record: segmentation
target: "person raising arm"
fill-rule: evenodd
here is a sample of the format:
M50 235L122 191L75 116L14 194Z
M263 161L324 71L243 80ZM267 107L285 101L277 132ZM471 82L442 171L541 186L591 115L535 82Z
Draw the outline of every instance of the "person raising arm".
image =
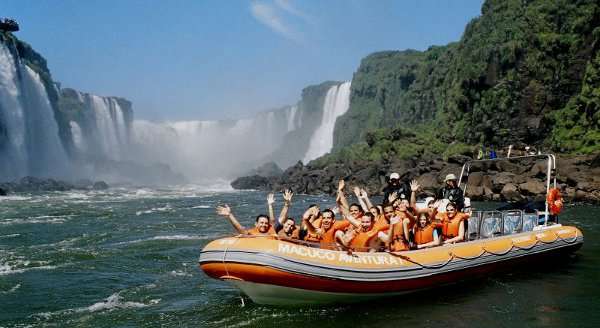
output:
M361 196L361 188L360 188L357 186L356 185L353 189L355 195L363 211L364 212L370 211L369 210L369 208L364 200Z
M269 221L268 215L261 214L256 217L255 223L255 227L251 229L246 230L239 222L235 217L232 212L229 206L226 204L222 206L217 206L216 210L218 215L224 216L228 218L233 227L241 234L256 235L266 235L275 234L275 232Z
M279 216L278 221L280 225L283 225L285 221L288 217L287 216L291 204L292 196L293 198L293 193L291 190L287 189L288 190L285 190L283 194L284 204Z
M271 225L275 225L275 218L273 205L275 201L274 195L273 193L269 193L267 196L267 201L269 217L269 221Z

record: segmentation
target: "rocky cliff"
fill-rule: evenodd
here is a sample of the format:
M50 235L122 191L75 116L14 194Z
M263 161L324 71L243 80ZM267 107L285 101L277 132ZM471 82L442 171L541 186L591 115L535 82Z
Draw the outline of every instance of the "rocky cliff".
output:
M237 179L231 185L238 189L254 189L270 191L280 191L289 188L298 193L321 194L334 194L339 179L345 179L349 187L347 193L354 186L365 187L370 195L381 196L381 191L386 184L386 177L392 172L399 172L403 180L407 182L415 178L423 187L423 195L433 195L443 184L444 177L451 172L459 177L463 164L472 158L464 155L456 155L446 159L440 157L400 159L385 161L355 160L328 164L323 166L314 161L305 166L300 162L284 171L280 176L268 177L256 175ZM467 196L473 200L516 201L527 199L532 200L543 200L545 196L545 184L547 161L543 159L530 159L519 162L500 162L482 165L473 165L470 174L463 178L463 183L467 183ZM579 156L562 156L557 158L557 183L567 201L600 203L600 155L581 155Z
M597 1L537 0L488 0L483 4L481 15L469 22L460 41L444 46L434 46L422 52L412 50L375 53L365 58L353 78L350 110L338 122L335 132L335 148L339 149L357 142L364 142L367 130L398 127L427 128L436 131L430 137L446 143L482 144L501 146L512 144L533 144L546 149L572 153L592 153L600 150L600 91L600 6Z

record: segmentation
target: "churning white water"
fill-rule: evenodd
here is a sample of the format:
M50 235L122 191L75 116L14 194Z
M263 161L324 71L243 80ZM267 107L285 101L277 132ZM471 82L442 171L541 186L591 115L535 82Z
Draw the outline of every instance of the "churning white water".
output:
M64 176L69 169L69 162L59 137L57 124L54 118L54 113L44 85L37 73L14 57L10 50L4 44L0 44L0 133L0 178L7 180L16 178L26 175L60 177Z
M131 146L133 150L131 154L137 159L151 163L156 162L167 164L176 171L182 173L194 182L199 182L217 178L231 178L249 171L259 164L281 144L285 135L288 131L288 117L289 111L285 111L285 115L272 112L261 113L254 118L235 121L186 121L157 123L140 120L133 121Z
M348 110L350 102L350 82L345 82L345 83L331 87L328 91L325 98L321 123L311 138L308 150L304 157L303 162L306 163L323 155L331 151L333 144L333 136L335 124L338 117L342 115Z

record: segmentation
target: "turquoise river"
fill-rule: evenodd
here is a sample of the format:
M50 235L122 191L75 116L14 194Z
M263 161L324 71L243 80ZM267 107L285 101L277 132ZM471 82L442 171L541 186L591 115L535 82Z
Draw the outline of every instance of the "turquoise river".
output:
M232 233L233 229L226 220L216 215L214 209L217 204L229 203L244 225L250 225L253 216L266 210L266 194L259 192L209 192L193 187L150 189L115 188L103 191L22 194L0 197L0 327L349 327L600 327L600 207L583 205L567 206L561 217L561 223L578 226L584 233L585 245L570 257L552 260L540 266L520 269L425 292L361 304L303 308L278 308L255 305L227 283L208 278L197 266L199 251L209 241ZM331 204L334 200L327 196L296 196L291 213L297 217L309 203Z

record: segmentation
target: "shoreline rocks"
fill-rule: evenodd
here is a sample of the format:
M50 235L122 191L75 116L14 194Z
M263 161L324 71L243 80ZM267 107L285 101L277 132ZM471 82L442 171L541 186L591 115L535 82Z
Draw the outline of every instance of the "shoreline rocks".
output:
M445 175L451 173L460 175L462 166L469 158L463 157L444 160L440 158L414 158L406 160L396 159L376 161L349 161L345 163L332 163L316 166L312 162L307 165L299 162L285 170L281 175L268 177L257 175L237 178L231 184L234 189L253 189L269 191L280 191L289 188L298 193L309 194L335 194L338 180L342 178L346 180L347 192L356 185L366 188L369 194L374 196L379 195L386 184L386 177L392 172L401 173L401 179L407 182L416 178L422 186L421 196L432 195L442 186ZM467 183L467 196L476 201L492 200L501 201L545 200L547 160L531 158L516 162L505 162L483 163L472 166L469 176L463 177L462 183ZM557 157L557 185L566 201L600 203L600 156L587 155Z
M21 192L59 191L78 190L101 190L108 189L109 185L103 181L79 180L72 183L70 182L58 180L50 178L42 178L27 176L11 182L0 182L0 196L5 196L10 193Z

